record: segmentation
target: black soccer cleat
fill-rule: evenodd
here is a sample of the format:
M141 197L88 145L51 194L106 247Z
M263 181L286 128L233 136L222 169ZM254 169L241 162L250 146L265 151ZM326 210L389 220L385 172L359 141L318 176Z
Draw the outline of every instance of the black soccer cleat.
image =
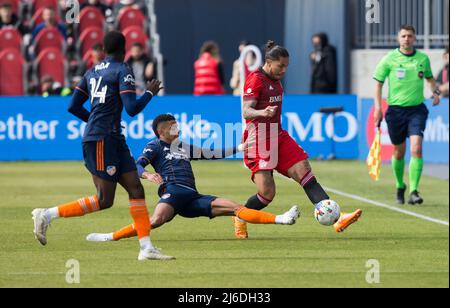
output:
M396 202L401 205L405 204L405 196L406 186L403 188L398 188L397 191Z
M422 204L423 202L423 200L421 196L420 196L418 191L412 191L409 198L408 204L413 205L418 204Z

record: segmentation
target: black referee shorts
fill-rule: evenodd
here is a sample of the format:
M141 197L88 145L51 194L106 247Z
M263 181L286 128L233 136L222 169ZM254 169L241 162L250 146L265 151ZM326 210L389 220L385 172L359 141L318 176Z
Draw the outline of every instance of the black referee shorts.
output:
M399 145L406 141L407 138L411 136L419 136L423 137L429 112L425 104L420 104L420 105L411 107L389 106L385 117L387 124L390 138L393 145Z

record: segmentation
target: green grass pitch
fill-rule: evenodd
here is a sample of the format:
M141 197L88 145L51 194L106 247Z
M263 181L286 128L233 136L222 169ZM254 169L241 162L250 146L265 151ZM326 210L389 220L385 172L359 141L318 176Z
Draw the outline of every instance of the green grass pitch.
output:
M302 190L296 183L277 177L277 198L267 210L279 214L296 204L301 206L302 216L295 226L249 226L250 240L241 241L234 238L231 218L191 219L178 218L152 233L152 241L166 253L178 257L174 262L137 262L138 245L135 239L112 243L91 243L84 241L87 233L111 231L130 223L125 190L118 188L114 207L107 211L80 218L54 221L48 232L49 245L41 247L32 235L31 210L36 207L49 207L95 193L91 178L81 162L59 163L24 163L0 163L0 287L238 287L449 287L449 227L330 193L345 212L360 207L364 212L360 221L342 234L336 234L332 229L319 225L313 218L313 209ZM312 162L312 166L319 180L324 186L388 204L393 206L394 184L389 166L383 166L380 182L372 182L363 162ZM193 164L200 192L226 197L242 203L256 191L242 162L197 162ZM404 206L403 208L437 219L448 221L449 199L449 183L424 176L420 189L426 203L419 207ZM66 284L66 262L70 259L79 260L81 279L80 284ZM367 260L376 259L380 266L380 280L377 285L366 282ZM152 210L157 200L155 185L145 183L148 204Z

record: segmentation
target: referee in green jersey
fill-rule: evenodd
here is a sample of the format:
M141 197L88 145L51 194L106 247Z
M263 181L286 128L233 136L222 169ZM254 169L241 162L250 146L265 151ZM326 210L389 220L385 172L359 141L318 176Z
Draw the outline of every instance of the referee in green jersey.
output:
M404 158L406 150L406 139L410 137L410 144L411 158L409 166L409 190L410 194L408 203L412 205L417 204L422 204L423 200L419 194L418 187L423 168L422 147L424 133L428 116L428 110L424 103L424 78L433 92L433 106L440 105L440 93L434 80L428 56L413 47L416 40L416 32L414 26L403 25L398 34L399 48L388 53L377 66L374 76L376 82L374 124L379 126L383 119L382 106L382 90L385 80L388 79L389 92L387 102L389 106L385 116L391 141L394 146L394 151L392 159L392 166L396 180L397 192L397 204L404 204L406 187L404 180L404 169L405 163Z

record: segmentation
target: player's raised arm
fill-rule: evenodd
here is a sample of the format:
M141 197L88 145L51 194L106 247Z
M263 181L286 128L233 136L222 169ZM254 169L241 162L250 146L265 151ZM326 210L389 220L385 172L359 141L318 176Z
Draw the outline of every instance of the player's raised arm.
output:
M147 83L147 90L140 98L136 99L135 79L130 67L127 65L125 63L123 68L120 72L120 96L125 108L126 112L132 117L136 115L142 111L147 105L155 95L157 95L162 88L161 86L161 82L157 80L153 80Z
M88 122L89 116L90 116L90 112L86 109L83 106L85 102L89 99L89 96L87 86L86 79L83 77L79 84L76 87L69 106L68 111L80 119L85 122Z

